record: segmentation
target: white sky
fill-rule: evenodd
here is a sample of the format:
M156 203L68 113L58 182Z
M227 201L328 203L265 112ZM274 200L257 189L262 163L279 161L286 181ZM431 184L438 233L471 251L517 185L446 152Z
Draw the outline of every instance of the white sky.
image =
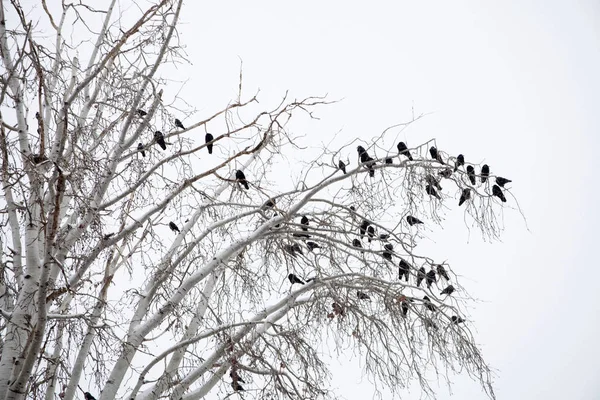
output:
M497 369L496 392L500 399L600 399L600 351L596 341L600 334L600 303L596 296L600 275L595 246L599 243L593 226L598 225L597 154L600 119L600 4L596 1L361 1L233 1L221 2L187 2L180 31L193 67L181 66L180 77L192 76L180 95L200 110L194 121L235 98L240 57L244 63L244 81L247 95L260 87L263 104L276 104L288 88L294 97L326 94L343 102L320 110L321 121L305 125L303 144L317 146L341 130L341 138L368 140L390 125L410 119L413 105L416 114L433 113L405 132L405 138L412 146L436 137L440 149L490 164L492 171L514 180L511 192L519 200L530 230L515 209L505 209L503 243L484 243L476 230L466 231L461 210L449 210L444 228L431 231L427 242L462 275L462 284L479 300L469 315L488 362ZM336 367L335 385L344 386L340 391L349 400L369 398L373 389L359 382L359 374ZM456 377L452 397L442 384L439 398L480 399L484 397L476 383ZM406 398L419 398L420 392L413 388ZM508 195L508 207L516 205L513 197Z

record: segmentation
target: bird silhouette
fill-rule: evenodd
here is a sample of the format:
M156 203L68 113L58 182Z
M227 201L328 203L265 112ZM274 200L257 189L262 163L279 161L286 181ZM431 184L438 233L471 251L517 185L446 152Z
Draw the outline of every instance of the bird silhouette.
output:
M427 194L429 194L429 195L437 198L441 200L441 198L437 192L432 186L428 184L425 188Z
M347 174L346 168L346 164L341 160L339 160L338 165L339 169L342 170L343 174Z
M392 261L392 257L393 245L388 243L384 246L384 250L382 254L382 257L387 260L390 261Z
M393 164L393 159L391 158L386 158L385 161L386 164Z
M471 198L471 190L470 188L467 188L463 189L461 196L459 200L459 205L460 207L463 203Z
M164 136L161 131L156 131L154 134L154 138L156 142L162 149L162 150L166 150L166 142L165 144Z
M443 294L450 295L455 291L455 288L451 285L448 286L440 292L440 295L445 295Z
M436 310L436 307L432 304L430 299L428 296L424 296L423 298L425 307L429 310L433 312L437 311Z
M182 123L179 119L175 119L175 125L176 127L181 129L185 129Z
M290 281L292 285L296 283L304 285L305 283L298 277L295 274L291 273L288 276L288 280Z
M485 163L482 167L481 172L481 182L484 183L486 182L489 176L490 170L488 165L486 164Z
M423 222L417 218L410 215L406 217L406 219L409 225L412 226L416 224L423 224Z
M507 201L505 196L504 194L498 185L493 185L492 190L492 195L498 197L502 202L506 202Z
M410 264L403 259L400 259L399 268L399 279L402 280L403 275L408 283L409 278L410 266Z
M380 234L379 239L383 241L385 241L389 239L390 235L388 234Z
M361 248L361 250L363 246L362 245L360 240L355 238L356 239L353 239L352 245L357 248ZM364 254L364 251L363 252Z
M96 400L96 398L88 392L85 392L84 395L85 400Z
M465 321L466 320L461 317L455 315L451 317L452 322L455 324L464 323Z
M212 142L214 139L213 135L209 133L206 133L205 138L205 142L207 145L208 153L211 154L212 154L213 150L213 144Z
M437 188L437 190L442 190L442 188L439 182L435 177L430 174L428 174L425 179L426 179L426 182L433 187Z
M442 177L447 179L451 177L453 173L452 169L450 168L446 168L438 172L438 175L442 176Z
M436 282L436 274L434 270L433 269L426 273L426 280L427 288L430 289L432 284Z
M417 287L421 287L420 286L422 282L426 277L426 271L424 267L422 267L418 270L417 274L417 278L416 283Z
M240 170L237 170L235 175L236 179L237 183L238 182L245 187L246 190L250 189L249 188L249 186L245 176L244 172Z
M367 228L368 240L369 244L376 235L375 232L375 228L371 225Z
M465 160L463 154L459 154L457 157L455 162L455 166L454 171L456 172L461 165L462 167L465 163Z
M406 156L410 161L413 161L413 158L405 143L403 142L399 142L397 146L399 154Z
M357 291L357 295L358 299L363 300L370 300L370 296L367 294L361 291Z
M299 253L299 254L303 255L303 252L301 246L297 243L293 243L291 247L292 251L295 253Z
M367 230L370 225L370 222L367 220L363 220L362 224L360 225L359 230L361 238L362 239L365 234Z
M294 257L296 257L297 253L302 254L303 254L301 247L296 243L295 243L291 245L288 244L284 246L284 250Z
M401 303L401 308L403 317L406 317L408 313L409 309L408 301L405 298Z
M315 242L309 241L307 241L306 244L309 250L310 251L314 251L312 250L317 249L321 248L321 246Z
M303 227L301 228L303 231L307 231L308 230L309 220L306 216L302 216L301 221L301 225L303 225Z
M169 226L172 231L175 232L180 233L180 229L178 227L175 223L171 221L170 223L169 221Z
M511 180L504 178L500 177L496 177L495 180L497 185L504 187L505 184L508 183L512 182Z
M436 148L437 147L431 146L433 147L430 147L429 151L432 158L443 164L444 163L442 159L441 155Z
M442 277L448 281L450 280L450 278L447 272L443 266L441 265L437 265L437 274L441 277Z
M273 197L266 202L265 203L262 207L262 209L270 208L274 208L276 204L276 201Z
M142 157L145 157L145 152L144 147L142 143L139 143L137 147L137 149L142 155Z
M238 382L234 381L231 384L232 387L234 391L245 391L245 390Z
M138 109L137 112L137 114L140 116L138 117L143 117L147 115L147 112L142 109Z
M233 381L242 382L242 383L246 383L237 372L236 370L232 368L230 372L230 376Z
M369 176L372 177L374 176L374 171L373 166L375 162L374 162L373 158L370 157L366 151L362 146L358 146L357 149L358 155L359 153L360 162L364 164L365 166L369 171Z
M476 183L475 171L474 167L469 165L468 167L467 165L467 174L470 181L472 185L475 185Z

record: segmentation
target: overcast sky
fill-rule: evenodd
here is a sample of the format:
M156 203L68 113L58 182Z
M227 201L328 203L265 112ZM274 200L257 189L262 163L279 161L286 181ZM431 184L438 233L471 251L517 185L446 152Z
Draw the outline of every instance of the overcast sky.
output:
M248 94L260 87L264 104L275 104L288 88L294 97L325 94L344 101L320 110L321 122L306 126L304 144L317 146L339 132L344 138L369 140L390 125L410 119L412 113L431 113L402 135L412 146L436 137L439 147L451 154L462 153L489 164L496 173L514 180L503 217L506 228L501 243L485 243L476 230L467 231L461 210L449 210L444 227L432 230L425 241L463 277L461 283L479 300L468 315L487 360L497 370L496 389L499 399L600 399L600 352L597 340L600 335L600 303L596 295L600 279L597 251L598 199L597 154L600 117L600 4L596 1L358 1L237 1L187 2L180 31L193 67L181 66L181 76L193 75L181 94L202 113L215 110L235 97L240 57L244 63L244 84ZM361 381L358 371L344 373L337 365L334 383L348 400L371 398L372 388ZM453 396L442 384L439 399L480 399L484 397L477 384L461 377L454 379ZM404 398L418 399L421 392L414 387ZM517 198L528 223L519 214L513 194Z

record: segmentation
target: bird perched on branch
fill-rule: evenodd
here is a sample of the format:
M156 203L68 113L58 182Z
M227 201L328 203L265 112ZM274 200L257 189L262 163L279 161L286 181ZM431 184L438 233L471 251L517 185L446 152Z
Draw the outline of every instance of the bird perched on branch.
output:
M437 265L437 274L441 277L442 277L448 281L450 280L450 278L444 267L441 265Z
M343 174L347 174L346 168L346 164L341 160L339 160L338 165L339 169L342 170Z
M471 198L471 190L470 188L467 188L463 189L461 196L459 200L459 205L460 207L463 203Z
M410 161L413 161L413 158L405 143L403 142L399 142L397 146L399 154L406 156Z
M409 278L410 266L410 264L403 259L401 259L399 265L399 280L402 280L403 275L408 283Z
M307 241L306 244L309 250L309 251L313 251L314 249L318 249L322 247L315 242L309 241Z
M370 296L367 294L361 291L357 291L357 295L358 299L363 300L370 300Z
M179 119L175 119L175 125L176 127L181 129L185 129L182 123Z
M481 182L484 183L486 182L489 176L490 170L488 165L486 164L485 163L482 167L481 172Z
M496 177L495 180L497 185L504 187L505 184L508 183L512 182L511 180L504 178L500 177Z
M418 270L417 274L417 278L416 283L417 287L421 287L420 286L422 282L426 277L426 271L424 267L422 267Z
M442 177L447 179L451 177L453 173L452 169L450 168L446 168L438 172L438 175L442 176Z
M465 321L466 320L461 317L457 316L452 316L451 319L454 324L464 323Z
M166 144L164 138L164 136L161 131L155 131L154 136L155 142L160 146L162 150L166 150Z
M173 222L169 222L169 226L172 231L175 232L180 233L180 231L177 225Z
M425 188L427 194L428 194L441 200L441 197L437 192L431 185L427 184Z
M213 144L212 142L214 139L213 135L209 133L206 133L205 138L205 142L207 145L208 153L211 154L212 154L213 150Z
M423 224L423 222L417 218L410 215L406 217L406 219L409 225L412 226L416 224Z
M368 242L370 243L375 236L375 228L371 225L367 228Z
M432 284L436 282L436 274L434 270L433 269L426 273L426 280L427 288L430 289Z
M442 159L441 155L436 148L437 147L431 146L433 147L430 147L429 151L432 158L443 164L444 163Z
M304 285L305 283L298 277L295 274L291 273L288 276L288 278L292 285L296 283Z
M455 166L454 171L456 172L461 165L462 167L465 163L465 160L463 154L459 154L457 157L455 162Z
M401 302L401 308L403 317L406 317L408 313L409 309L409 306L408 301L405 297Z
M249 186L245 176L244 172L240 170L237 170L235 175L236 179L236 181L242 185L247 191L249 188Z
M231 384L232 387L234 391L245 391L245 390L238 382L234 381Z
M362 146L358 146L357 149L358 155L359 153L360 162L364 164L365 166L369 171L369 175L370 177L374 177L374 171L373 166L375 163L374 159L370 157L366 151Z
M492 189L492 195L498 197L502 202L506 202L507 201L505 196L504 194L498 185L494 185Z
M384 250L382 254L382 257L387 260L390 261L392 261L392 257L393 245L388 243L384 246Z
M428 296L424 296L423 298L425 307L429 310L433 312L437 311L436 310L436 307L432 304L430 299Z
M85 400L96 400L96 398L88 392L85 392L84 395Z
M309 220L306 216L302 216L300 224L303 225L301 228L303 231L307 231L308 230Z
M143 117L147 115L147 112L142 109L138 109L137 112L137 113L139 117Z
M364 235L365 235L367 230L370 225L370 222L367 220L363 220L359 228L359 231L361 238L362 239Z
M438 190L442 190L442 188L439 182L435 177L430 174L428 174L425 179L428 184L434 187Z
M232 368L230 372L230 376L233 381L242 382L242 383L246 383L238 373L235 369Z
M262 207L262 209L271 208L271 209L275 207L276 203L276 200L272 198L265 202L265 203Z
M472 185L475 185L476 183L475 171L474 167L469 165L468 167L467 165L467 174L470 181Z
M139 143L137 147L137 149L142 155L142 157L145 157L145 152L144 147L142 143Z
M440 292L440 295L445 295L443 294L450 295L455 291L455 288L451 285L448 286Z
M352 245L357 248L363 249L361 248L363 247L360 240L355 238L356 239L353 239ZM364 251L363 252L364 254Z

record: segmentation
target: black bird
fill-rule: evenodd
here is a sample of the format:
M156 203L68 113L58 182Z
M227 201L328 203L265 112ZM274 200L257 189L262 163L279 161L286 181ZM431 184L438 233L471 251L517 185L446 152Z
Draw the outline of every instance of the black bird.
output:
M387 260L392 261L392 257L393 245L388 243L384 246L384 250L382 254L382 257Z
M497 185L504 187L505 184L508 183L512 182L511 180L504 178L500 177L496 177L495 180Z
M504 194L498 185L494 185L492 189L492 195L500 198L502 202L506 202L507 201L505 196Z
M489 176L490 170L488 165L486 164L485 163L482 167L481 172L481 182L484 183L486 182Z
M185 129L182 123L179 119L175 119L175 126L178 128Z
M437 147L432 146L429 150L431 157L439 162L443 164L443 161L441 155L436 148Z
M172 231L175 232L180 233L180 230L177 225L173 222L169 222L169 226Z
M417 275L417 279L416 283L417 287L420 287L420 285L422 282L426 277L426 271L424 267L422 267L418 270Z
M137 112L137 114L140 116L138 117L143 117L147 115L147 112L142 109L138 109Z
M212 134L208 133L206 133L205 138L205 142L207 145L208 153L211 154L212 154L213 150L213 144L212 142L214 138Z
M85 400L96 400L96 398L88 392L85 392L84 395Z
M447 272L443 266L441 265L437 265L437 274L441 277L442 277L448 281L450 280L450 278Z
M455 167L454 171L456 172L461 165L462 167L465 163L465 160L463 154L459 154L456 159L455 163Z
M365 234L367 230L370 225L370 222L367 220L363 220L363 221L360 227L359 226L359 230L361 238L362 239Z
M361 146L359 146L361 145L357 146L357 151L359 155L360 158L364 157L363 156L363 154L367 154L365 149Z
M309 251L313 251L315 249L322 248L316 242L308 241L307 240L306 244L309 250Z
M355 238L356 239L353 239L352 245L357 248L361 248L362 250L362 245L360 240ZM363 252L364 254L364 251Z
M403 275L408 283L409 278L410 266L410 264L403 259L401 259L399 265L399 279L402 280Z
M292 285L296 283L304 285L306 283L304 282L294 274L292 273L291 272L288 276L288 278Z
M166 150L166 144L164 138L164 136L161 131L156 131L154 134L154 138L156 142L162 149L162 150Z
M463 203L471 198L471 192L470 188L467 188L463 189L461 196L459 200L459 205L460 207Z
M427 296L423 296L424 304L428 310L434 312L436 311L436 307L432 304L429 297Z
M246 190L250 189L244 173L240 170L237 170L235 175L236 179L237 183L238 182L245 187Z
M417 218L410 215L406 217L406 219L409 225L412 226L416 224L423 224L423 222Z
M401 308L403 317L406 317L408 313L409 309L408 302L407 300L403 300L401 304Z
M405 143L403 142L399 142L397 146L399 153L400 154L405 156L411 161L413 161L413 158Z
M434 270L433 269L426 273L426 280L427 288L430 289L432 284L436 282L436 274Z
M309 221L307 217L306 216L302 216L301 221L301 225L303 225L303 227L301 228L303 231L307 231L308 229Z
M232 387L234 391L245 391L245 390L238 382L234 381L231 384Z
M447 179L450 178L453 172L451 168L446 168L438 172L438 175L442 176L442 177Z
M430 185L436 188L438 189L436 190L442 190L442 188L439 182L435 177L430 174L429 173L426 177L426 182Z
M389 239L390 235L388 234L380 234L379 239L383 241L387 241L385 240Z
M347 173L346 170L346 164L341 160L339 160L338 165L339 169L345 174Z
M303 255L303 252L301 246L297 243L293 243L291 247L291 250L295 253L299 253L299 254Z
M432 186L428 184L425 188L426 189L426 193L441 200L441 198L437 192Z
M457 316L452 316L451 319L454 324L464 323L465 321L466 320L461 317Z
M289 244L284 246L284 250L294 257L296 257L296 253L298 252L298 253L302 254L302 251L298 244L290 245ZM299 250L301 251L296 251Z
M363 300L370 300L370 299L369 295L361 291L357 291L357 295L358 299Z
M262 207L263 209L270 208L274 208L276 204L276 200L274 199L269 199Z
M393 164L393 162L392 158L386 158L385 161L386 164Z
M360 162L364 164L365 164L365 166L369 171L369 176L372 177L374 176L374 170L373 168L374 162L373 158L370 157L366 151L362 146L358 146L357 149L360 158Z
M440 295L445 295L443 294L450 295L455 291L455 288L451 285L448 286L440 292Z
M369 239L368 237L369 244L375 236L375 229L372 225L367 228L367 232Z
M474 167L469 165L468 167L467 165L467 174L470 181L472 185L475 185L476 183L475 171Z
M142 155L142 157L145 157L145 152L144 147L142 143L139 143L137 147L137 149Z
M230 373L230 376L233 381L237 381L239 382L246 383L237 372L233 368Z

